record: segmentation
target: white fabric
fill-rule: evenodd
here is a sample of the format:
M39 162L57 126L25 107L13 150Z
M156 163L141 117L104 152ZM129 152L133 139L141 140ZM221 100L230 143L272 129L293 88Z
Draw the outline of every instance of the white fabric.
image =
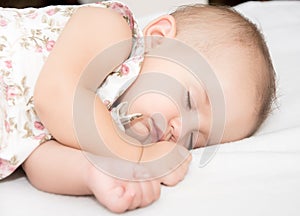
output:
M266 3L262 2L250 2L237 6L236 9L248 17L262 30L270 50L275 70L277 72L278 86L278 105L279 109L275 109L272 116L266 121L259 133L275 132L282 129L300 126L300 102L299 98L300 94L300 74L299 76L300 69L299 65L300 55L300 45L299 41L300 35L300 1L275 1Z
M242 12L260 25L266 37L278 77L279 95L279 106L265 123L256 136L250 138L220 146L212 160L204 167L200 168L198 165L203 149L193 151L194 158L189 172L185 180L173 188L162 187L161 199L149 207L125 213L129 216L140 215L146 216L161 215L234 215L242 216L265 215L280 216L284 215L295 216L300 215L299 201L300 197L300 103L299 97L300 93L300 2L279 2L250 2L236 8ZM71 215L75 216L114 215L102 207L91 197L75 197L50 194L38 191L29 184L23 173L19 171L0 183L0 216L37 215Z

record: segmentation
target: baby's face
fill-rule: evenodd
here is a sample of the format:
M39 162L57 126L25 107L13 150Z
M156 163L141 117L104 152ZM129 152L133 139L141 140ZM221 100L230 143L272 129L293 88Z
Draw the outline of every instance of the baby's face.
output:
M151 138L148 142L154 142L162 140L177 142L189 148L195 148L205 146L209 134L211 122L211 113L209 99L203 86L195 80L195 78L183 67L171 61L153 57L146 57L142 69L140 76L129 91L133 90L140 93L129 106L129 113L134 113L138 112L143 114L143 118L132 122L131 128L142 137L147 137L149 134ZM139 92L133 88L140 85L144 86L149 84L150 91ZM150 80L152 75L154 81ZM146 77L144 81L141 77Z
M149 142L154 142L162 140L166 140L180 143L188 148L197 148L207 145L213 118L211 111L211 104L206 90L201 83L196 80L194 76L183 67L178 64L167 60L150 57L146 57L142 70L141 76L155 72L156 76L165 75L170 77L178 82L182 88L176 88L167 82L163 84L170 89L172 96L163 94L160 92L149 92L138 95L129 106L128 113L143 113L143 118L132 121L131 128L135 134L138 134L141 140L150 136ZM255 85L253 85L253 78L249 75L252 68L249 68L248 56L238 47L232 47L225 52L220 53L216 56L207 56L208 61L215 72L218 79L222 87L225 100L225 109L226 119L224 135L221 142L225 142L237 140L244 138L251 130L255 122ZM139 77L130 90L140 82ZM157 86L163 83L157 82Z

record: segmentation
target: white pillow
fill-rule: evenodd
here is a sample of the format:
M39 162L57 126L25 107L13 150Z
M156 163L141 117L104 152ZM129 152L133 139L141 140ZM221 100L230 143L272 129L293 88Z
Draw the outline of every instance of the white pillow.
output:
M249 2L236 6L235 9L247 17L258 26L264 35L271 54L272 61L277 75L278 97L278 108L274 107L275 109L272 114L263 125L259 131L258 134L271 132L288 128L291 128L300 125L300 41L300 1L271 1L269 2Z

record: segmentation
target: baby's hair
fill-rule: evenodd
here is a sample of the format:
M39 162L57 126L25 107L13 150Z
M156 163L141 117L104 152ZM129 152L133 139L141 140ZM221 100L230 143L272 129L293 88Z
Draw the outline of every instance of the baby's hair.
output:
M257 119L256 123L248 135L249 136L256 132L267 117L271 111L272 105L276 98L276 88L275 73L267 46L263 36L256 26L246 18L237 12L232 8L224 6L214 6L208 5L197 4L193 5L181 6L176 11L170 14L176 19L177 36L176 37L209 56L219 52L215 52L220 46L233 45L239 45L248 49L259 57L261 56L264 62L264 68L262 68L260 73L254 71L257 99L258 103L256 107L256 113Z

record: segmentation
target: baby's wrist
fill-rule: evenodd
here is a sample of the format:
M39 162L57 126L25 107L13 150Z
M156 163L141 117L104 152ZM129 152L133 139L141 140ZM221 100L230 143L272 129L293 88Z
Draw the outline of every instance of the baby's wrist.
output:
M97 173L95 173L100 171L91 163L89 161L88 163L84 170L83 171L83 178L84 184L86 187L86 191L87 189L88 194L94 194L95 177Z

